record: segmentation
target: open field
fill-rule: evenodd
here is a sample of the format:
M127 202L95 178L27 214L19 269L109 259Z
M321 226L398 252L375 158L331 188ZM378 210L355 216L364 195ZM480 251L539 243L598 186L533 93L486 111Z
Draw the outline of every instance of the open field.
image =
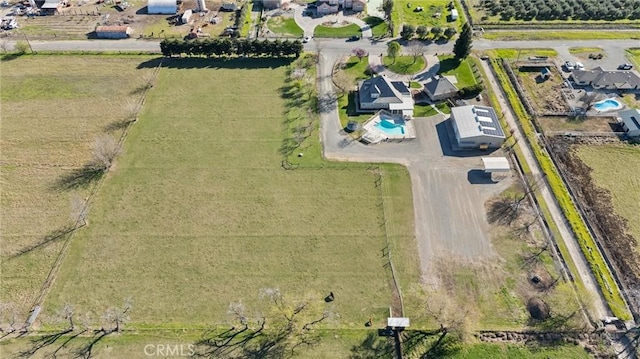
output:
M338 299L325 308L339 314L328 325L336 327L361 327L370 317L383 318L391 302L391 289L380 251L386 244L380 225L384 220L378 204L380 193L366 164L344 164L337 168L287 171L281 168L285 103L280 94L289 90L284 80L285 67L283 62L260 60L228 63L194 59L170 61L163 69L140 117L125 143L123 155L97 195L90 214L91 225L77 234L44 310L48 315L68 301L83 311L98 311L131 296L136 308L131 315L135 327L165 327L204 326L225 322L229 303L241 301L250 308L259 306L261 288L278 288L285 298L294 303L307 300L316 303L333 291ZM191 101L194 93L206 94L211 101L195 107ZM412 228L412 217L397 218L399 227ZM236 99L251 98L254 106L237 107ZM263 90L256 94L255 83Z
M24 320L44 281L66 237L63 233L76 222L78 214L72 207L75 198L83 204L93 185L60 181L82 168L92 156L91 145L96 138L106 135L118 138L122 132L124 120L129 116L130 104L139 100L145 83L152 74L152 69L139 69L135 66L149 57L125 56L112 57L100 56L23 56L9 61L3 59L1 76L2 128L1 139L3 155L0 176L2 183L2 247L1 258L2 286L0 302L14 305L20 320Z
M577 154L580 159L592 169L591 175L596 184L610 193L615 212L625 218L632 235L640 243L640 223L638 215L640 211L640 194L638 190L640 183L640 173L636 173L640 168L640 146L621 145L583 146L578 147ZM640 245L636 249L640 251Z
M454 21L449 21L450 10L446 9L450 1L446 0L437 0L433 1L421 0L414 1L404 0L395 1L393 11L400 21L396 26L401 29L400 24L411 24L416 26L423 25L429 28L436 27L446 28L451 27L458 29L462 23L460 19L464 16L463 12L458 10L460 18ZM415 11L419 7L423 7L423 11Z
M628 49L626 50L627 56L636 67L640 67L640 48L631 48L633 49Z

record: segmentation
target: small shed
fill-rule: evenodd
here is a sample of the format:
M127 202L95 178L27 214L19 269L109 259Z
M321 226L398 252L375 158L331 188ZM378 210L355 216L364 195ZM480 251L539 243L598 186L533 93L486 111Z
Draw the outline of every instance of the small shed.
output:
M181 17L181 23L184 24L188 23L193 13L191 9L189 9L184 12Z
M98 26L95 31L97 38L104 39L121 39L128 38L132 32L132 28L127 26Z
M148 0L147 9L147 14L176 14L177 10L177 0Z
M545 67L541 70L540 75L541 79L544 81L548 80L552 75L551 71L546 67Z
M59 0L45 0L40 9L41 9L40 13L43 15L52 15L58 12L59 12L63 5Z
M221 8L220 10L230 12L237 11L238 9L237 5L234 3L224 3Z
M618 114L619 120L622 124L622 127L629 137L636 137L640 136L640 109L629 109L631 110L619 111Z
M481 157L484 167L484 171L491 176L492 180L493 179L499 180L507 177L511 170L509 162L506 157Z
M405 328L410 326L410 319L405 317L388 317L387 322L387 326L395 330L402 330Z
M459 17L457 9L453 9L451 10L450 19L452 21L456 21L458 18Z

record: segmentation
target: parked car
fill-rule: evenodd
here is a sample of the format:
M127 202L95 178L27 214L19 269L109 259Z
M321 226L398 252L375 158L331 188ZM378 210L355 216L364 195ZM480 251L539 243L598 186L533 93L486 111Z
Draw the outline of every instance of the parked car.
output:
M564 64L564 69L565 67L566 71L572 71L575 67L575 66L572 62L568 61L567 60Z
M633 67L633 65L628 63L624 63L626 64L622 64L618 66L618 69L621 70L631 70Z
M349 36L348 41L356 41L360 40L360 36L355 35L350 37Z
M306 36L304 37L302 42L305 43L307 43L313 38L309 36Z
M576 62L575 67L575 69L579 70L583 70L585 69L584 65L580 62Z

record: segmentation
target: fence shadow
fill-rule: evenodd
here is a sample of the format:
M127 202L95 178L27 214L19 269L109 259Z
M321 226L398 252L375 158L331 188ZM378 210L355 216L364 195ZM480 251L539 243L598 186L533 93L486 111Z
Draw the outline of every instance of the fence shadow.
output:
M277 68L290 65L296 58L236 58L197 58L193 57L175 58L176 57L165 58L159 57L140 63L137 67L138 69L149 68L157 68L162 61L162 67L166 68L181 69L202 69L206 68L217 69L252 69Z

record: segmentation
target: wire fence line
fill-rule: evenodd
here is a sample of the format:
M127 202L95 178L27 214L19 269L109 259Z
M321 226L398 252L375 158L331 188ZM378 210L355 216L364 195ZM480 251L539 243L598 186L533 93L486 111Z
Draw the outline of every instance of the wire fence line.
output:
M30 310L29 315L22 328L22 332L26 332L36 319L32 314L40 311L40 309L56 278L63 261L67 254L72 240L76 232L75 230L69 234L64 243L41 288L39 293ZM150 85L157 77L162 65L162 58L160 62L154 70L152 79L147 83L144 91L136 103L135 109L134 120L129 122L118 140L118 148L121 149L129 131L137 119L137 115L144 103L151 86ZM83 218L88 210L92 200L101 187L105 178L103 175L97 182L90 192L79 215L76 219L74 226L78 228L83 226L84 219Z

